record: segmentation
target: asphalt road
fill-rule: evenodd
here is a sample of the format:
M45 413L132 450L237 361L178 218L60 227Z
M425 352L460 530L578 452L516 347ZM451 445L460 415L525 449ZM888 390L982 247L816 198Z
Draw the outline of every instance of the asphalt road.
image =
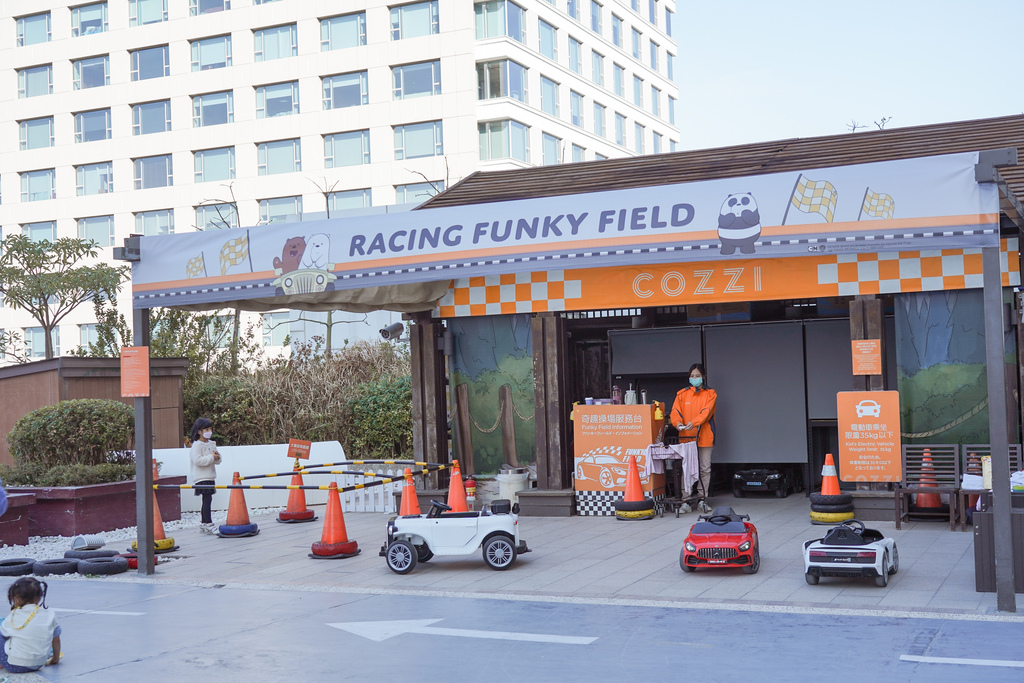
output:
M811 677L831 683L846 681L1024 681L1024 620L986 617L898 615L733 604L711 609L586 602L571 599L503 600L450 596L279 590L53 579L48 600L63 627L64 662L39 672L50 681L242 682L263 681L394 681L399 683L466 681L786 681Z

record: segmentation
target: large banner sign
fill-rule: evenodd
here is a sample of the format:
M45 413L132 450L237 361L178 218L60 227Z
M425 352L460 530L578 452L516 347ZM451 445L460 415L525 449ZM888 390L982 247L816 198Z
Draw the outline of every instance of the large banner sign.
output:
M229 300L298 296L303 301L329 299L331 291L570 267L577 268L790 256L989 246L998 245L998 194L994 184L978 185L974 175L977 152L622 190L247 228L145 237L141 241L141 259L133 269L134 306L140 308L161 305L194 305Z

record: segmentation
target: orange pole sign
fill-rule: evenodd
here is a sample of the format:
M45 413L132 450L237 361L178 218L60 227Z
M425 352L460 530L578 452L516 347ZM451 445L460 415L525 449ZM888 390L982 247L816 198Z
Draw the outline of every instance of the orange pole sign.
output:
M854 482L896 482L902 479L902 467L899 395L898 391L870 391L866 392L838 392L837 399L840 480Z
M882 375L881 349L880 340L876 339L851 340L852 350L853 375Z
M150 366L149 347L142 346L140 347L121 347L121 397L150 397Z
M309 459L312 442L308 441L294 439L290 439L288 443L288 450L287 457L292 458Z

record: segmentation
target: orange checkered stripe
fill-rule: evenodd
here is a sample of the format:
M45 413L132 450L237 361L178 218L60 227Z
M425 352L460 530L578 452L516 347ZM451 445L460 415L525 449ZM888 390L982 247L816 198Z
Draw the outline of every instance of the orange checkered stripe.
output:
M565 298L577 299L581 297L581 282L577 280L564 280L564 270L524 273L459 279L454 281L452 287L439 303L438 314L442 318L538 312L565 311Z
M836 285L840 296L980 288L984 285L981 248L966 249L930 250L911 252L854 254L833 256L829 262L818 264L818 285ZM1001 239L1000 260L1003 286L1019 286L1021 281L1017 238Z

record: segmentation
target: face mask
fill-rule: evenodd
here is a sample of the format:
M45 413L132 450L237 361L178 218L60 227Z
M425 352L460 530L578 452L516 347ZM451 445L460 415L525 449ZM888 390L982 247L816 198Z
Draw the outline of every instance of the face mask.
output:
M213 433L211 429L206 431L202 432L202 436L206 439L210 439L211 438Z
M702 378L699 377L695 378L692 377L689 379L691 386L696 387L700 387L702 384Z

